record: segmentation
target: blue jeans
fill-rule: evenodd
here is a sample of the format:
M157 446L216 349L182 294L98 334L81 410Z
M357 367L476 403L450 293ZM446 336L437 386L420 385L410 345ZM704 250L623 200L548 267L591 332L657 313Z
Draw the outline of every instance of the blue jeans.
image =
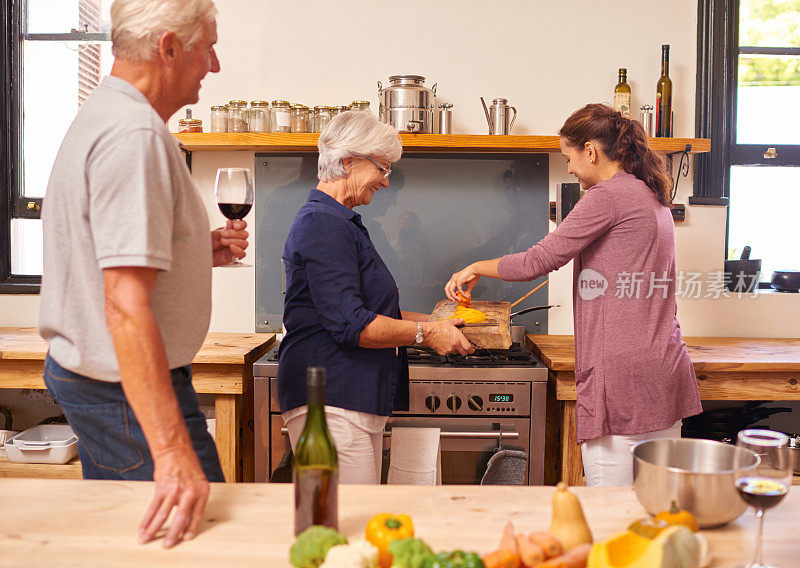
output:
M79 438L78 448L84 479L153 480L154 464L144 434L126 398L120 383L98 381L72 372L62 367L47 354L44 367L44 379L49 391L63 411L69 423ZM192 442L206 476L210 482L225 482L214 442L207 430L206 421L199 408L196 393L191 383L191 367L187 366L171 370L172 384Z

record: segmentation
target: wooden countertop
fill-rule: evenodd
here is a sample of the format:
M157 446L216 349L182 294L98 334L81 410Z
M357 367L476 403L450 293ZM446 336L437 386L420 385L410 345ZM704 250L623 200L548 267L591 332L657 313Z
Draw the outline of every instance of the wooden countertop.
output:
M250 364L267 352L275 340L275 333L230 333L210 332L193 361L193 365L206 365L212 367L216 365L239 365ZM5 361L36 362L43 361L47 352L48 344L38 334L36 328L13 328L5 327L0 329L0 365ZM198 392L211 393L242 394L242 380L240 372L237 379L235 374L220 372L215 374L212 370L210 375L202 380L203 385L195 385ZM29 373L20 373L14 377L0 377L0 388L45 388L40 376Z
M800 338L748 338L726 337L685 337L685 341L696 372L764 372L777 371L796 372L800 371ZM553 371L575 371L574 335L527 335L528 345L545 365Z
M192 566L289 567L288 550L293 541L292 485L286 484L213 484L204 527L197 538L166 551L158 541L143 546L136 543L137 526L153 494L152 482L125 482L11 479L0 481L3 521L0 525L0 547L3 567L52 566L137 566ZM362 538L367 520L379 512L407 513L413 518L416 534L438 551L460 548L485 553L497 547L504 524L511 519L519 531L547 530L550 522L553 487L438 486L340 486L340 530L350 539ZM580 498L595 539L605 539L645 514L631 488L577 488L573 489ZM790 492L784 501L766 515L764 559L781 567L795 566L800 518L800 492ZM705 531L714 559L712 567L729 567L750 557L756 528L754 514L750 510L726 527Z

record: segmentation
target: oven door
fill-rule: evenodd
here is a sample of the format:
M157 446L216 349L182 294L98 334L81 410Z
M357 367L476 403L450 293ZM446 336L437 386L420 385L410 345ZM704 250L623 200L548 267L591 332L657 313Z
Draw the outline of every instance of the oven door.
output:
M489 458L500 448L517 449L530 453L530 420L526 418L510 418L506 419L417 416L396 416L389 419L384 440L384 450L391 450L391 427L433 427L441 429L441 452L442 484L480 484Z

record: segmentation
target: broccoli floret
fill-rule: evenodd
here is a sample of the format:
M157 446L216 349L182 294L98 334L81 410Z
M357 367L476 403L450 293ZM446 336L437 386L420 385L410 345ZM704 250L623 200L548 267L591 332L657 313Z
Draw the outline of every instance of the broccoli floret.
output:
M329 549L333 546L347 543L346 538L335 530L327 527L314 525L310 527L298 535L297 539L290 549L290 561L293 566L297 568L317 568L322 564Z
M388 547L388 551L393 555L393 568L421 568L425 559L429 557L433 556L433 552L424 541L414 538L393 540Z

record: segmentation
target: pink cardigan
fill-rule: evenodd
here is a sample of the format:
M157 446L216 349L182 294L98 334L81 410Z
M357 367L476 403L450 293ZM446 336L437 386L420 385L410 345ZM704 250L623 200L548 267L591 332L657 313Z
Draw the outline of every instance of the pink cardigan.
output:
M669 428L679 420L702 411L695 374L677 319L674 223L668 208L661 205L645 183L627 172L620 172L588 190L565 220L552 232L525 252L508 255L500 259L498 269L501 279L511 281L533 280L562 266L574 258L573 296L576 361L575 372L577 389L576 420L578 442L582 442L610 434L631 435Z

